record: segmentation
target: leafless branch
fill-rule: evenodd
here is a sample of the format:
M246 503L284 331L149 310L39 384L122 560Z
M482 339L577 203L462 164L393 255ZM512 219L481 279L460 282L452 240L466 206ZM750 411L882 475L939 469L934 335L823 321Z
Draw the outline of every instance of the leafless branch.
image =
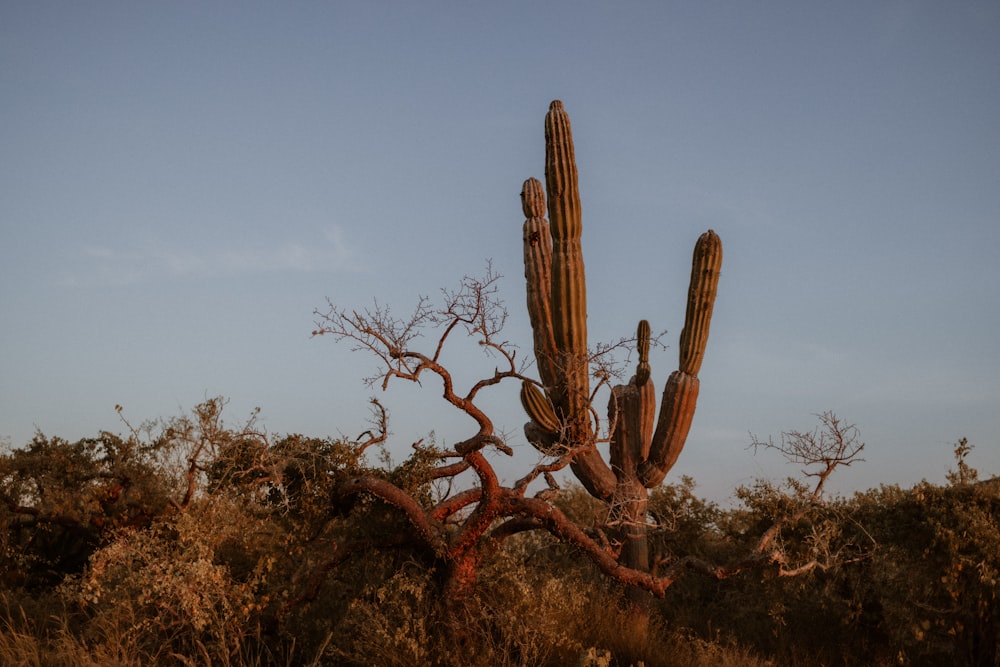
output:
M315 312L319 319L313 335L332 335L338 340L347 339L354 342L353 350L367 350L381 360L383 367L376 375L367 379L368 384L380 383L384 391L393 377L419 384L424 371L437 376L442 383L444 399L476 421L479 426L478 433L454 446L460 456L489 444L509 455L513 453L503 439L494 435L492 422L474 402L482 389L496 385L508 378L524 379L517 364L516 351L510 343L498 338L507 319L507 311L498 295L498 282L501 276L488 264L485 276L481 278L465 276L456 290L442 290L442 304L435 308L428 298L422 296L409 319L396 319L387 308L376 303L372 309L361 312L339 309L331 304L326 312ZM455 388L453 375L440 361L447 341L457 329L474 338L489 354L499 356L505 364L494 369L493 374L475 381L464 395ZM432 351L428 353L413 349L413 343L432 330L439 332Z
M602 384L609 384L612 379L622 380L626 379L631 364L637 338L633 336L623 337L607 342L597 342L589 352L589 363L592 369L592 374ZM662 340L668 332L664 330L651 337L650 344L652 348L667 349ZM624 357L620 357L618 353L625 351Z
M359 435L356 439L357 445L359 452L363 452L369 447L383 443L388 438L388 415L386 410L377 398L371 398L370 402L372 406L372 422L375 430L367 430Z
M854 424L845 423L832 412L828 411L817 415L821 423L815 430L803 432L797 431L783 432L779 442L775 443L771 438L764 442L751 434L752 441L750 446L755 450L761 448L778 451L789 462L805 466L802 472L806 476L817 480L811 495L813 502L820 502L826 482L835 469L842 466L846 467L863 460L859 455L866 445L859 440L859 431Z
M569 449L564 448L556 459L549 461L542 461L538 463L525 475L516 481L511 488L512 492L516 495L523 496L529 485L541 476L545 478L550 487L558 488L558 484L553 487L554 479L551 474L562 470L571 464L575 456L583 447Z

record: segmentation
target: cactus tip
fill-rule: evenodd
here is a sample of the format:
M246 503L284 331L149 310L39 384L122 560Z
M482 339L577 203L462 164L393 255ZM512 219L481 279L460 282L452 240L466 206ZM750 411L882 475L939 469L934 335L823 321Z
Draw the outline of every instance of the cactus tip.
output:
M553 100L550 104L549 111L559 110L563 110L563 104L561 100Z
M534 178L525 179L522 189L521 194L522 207L524 214L527 218L540 218L544 217L546 207L544 189L540 181Z
M649 322L644 319L639 322L637 329L637 350L639 357L639 361L636 372L635 381L636 386L643 386L649 379L651 370L648 362L649 358L650 340L651 332Z

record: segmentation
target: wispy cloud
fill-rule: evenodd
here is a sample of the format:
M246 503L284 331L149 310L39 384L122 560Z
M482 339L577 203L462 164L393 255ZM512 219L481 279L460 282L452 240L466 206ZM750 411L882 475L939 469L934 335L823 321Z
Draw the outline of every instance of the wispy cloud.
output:
M185 278L190 277L287 272L319 272L360 271L363 265L357 250L350 244L341 228L335 226L326 229L310 242L287 242L269 246L239 246L209 249L203 248L149 247L142 249L124 249L93 245L82 248L78 265L62 276L61 283L69 285L93 284L126 285L167 277Z

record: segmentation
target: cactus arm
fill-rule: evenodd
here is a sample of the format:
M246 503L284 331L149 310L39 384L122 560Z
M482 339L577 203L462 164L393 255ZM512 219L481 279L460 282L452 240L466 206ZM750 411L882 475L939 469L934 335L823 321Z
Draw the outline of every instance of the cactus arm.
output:
M677 459L684 445L694 416L699 388L699 381L697 377L704 355L722 262L722 248L720 238L710 229L698 239L693 255L685 324L680 338L679 369L672 373L664 389L660 410L647 461L642 464L639 471L642 483L648 488L660 484Z
M685 323L680 339L680 352L679 369L696 377L701 367L709 334L710 325L722 262L722 248L721 241L714 231L710 230L701 235L696 244L693 257Z
M659 485L676 461L685 443L694 416L699 387L698 378L678 370L672 373L664 389L659 414L648 457L639 468L639 479L647 489Z
M546 156L545 171L549 216L554 227L553 234L561 238L579 240L582 232L582 220L577 171L570 121L561 101L555 99L550 105L545 121Z
M529 381L523 381L520 398L523 407L531 419L546 432L554 434L560 432L561 426L551 403L539 388Z
M647 380L647 382L638 387L640 396L639 405L640 414L639 419L642 446L640 454L640 461L645 461L648 457L650 452L655 421L656 413L656 396L654 384L651 380Z
M523 226L523 254L525 270L527 305L530 323L533 333L534 351L540 377L543 385L550 390L557 385L557 361L558 357L553 330L550 296L551 284L551 262L552 246L549 225L545 218L545 197L542 184L536 179L530 178L524 182L521 194L522 206L526 219Z
M566 447L561 444L558 432L547 431L536 422L532 420L527 422L524 426L524 433L527 440L533 447L546 456L558 456L566 452Z
M595 445L594 439L592 435L588 441L572 441L574 447L581 447L574 455L570 467L574 474L584 487L593 497L604 500L608 500L614 495L616 478L610 467L604 460Z

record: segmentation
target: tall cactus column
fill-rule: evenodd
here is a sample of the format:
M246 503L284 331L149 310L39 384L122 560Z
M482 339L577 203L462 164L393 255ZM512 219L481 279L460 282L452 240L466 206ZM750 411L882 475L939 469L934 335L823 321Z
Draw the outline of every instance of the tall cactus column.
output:
M529 439L546 452L553 443L576 451L571 466L581 483L595 498L610 499L614 492L615 477L594 446L596 438L590 412L590 401L585 273L581 241L582 221L577 172L570 122L561 102L553 101L545 120L545 170L549 223L539 218L542 198L538 180L528 178L522 190L522 204L526 217L523 237L529 313L534 331L535 353L545 393L559 424L558 432L545 428L532 407L539 404L536 388L525 386L521 398L533 419L525 428ZM548 237L543 233L548 226Z

